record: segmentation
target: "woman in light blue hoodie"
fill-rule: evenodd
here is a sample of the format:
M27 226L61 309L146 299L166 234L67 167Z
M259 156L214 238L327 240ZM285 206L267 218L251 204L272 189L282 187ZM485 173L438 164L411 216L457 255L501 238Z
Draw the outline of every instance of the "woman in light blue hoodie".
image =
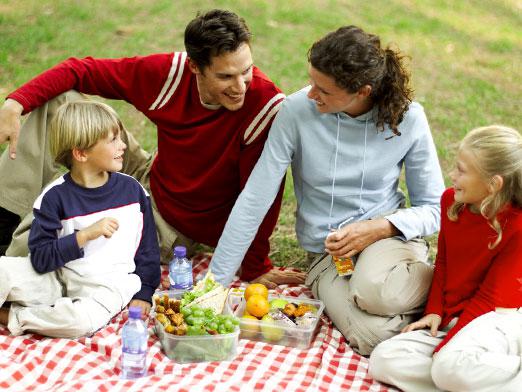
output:
M328 34L313 45L309 52L309 72L311 85L289 96L285 101L273 124L263 152L231 213L212 260L211 267L218 280L226 284L230 283L264 216L274 199L287 168L291 165L297 204L296 234L301 245L307 251L312 262L306 279L315 296L324 301L328 315L354 348L367 356L377 343L396 334L421 311L431 282L432 268L427 259L428 247L423 237L438 231L440 219L440 199L444 186L436 151L422 105L412 101L412 91L409 87L409 75L398 52L381 46L379 38L354 26L346 26ZM356 257L355 270L350 277L339 277L331 256ZM399 188L399 179L403 166L411 206L407 208L404 194ZM341 222L351 222L332 233Z

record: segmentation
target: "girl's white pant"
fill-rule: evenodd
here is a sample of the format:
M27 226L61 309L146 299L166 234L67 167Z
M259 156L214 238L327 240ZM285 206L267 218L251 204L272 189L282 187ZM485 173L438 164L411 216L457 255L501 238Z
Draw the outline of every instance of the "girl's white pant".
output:
M377 380L397 386L407 392L437 391L442 390L452 391L509 392L522 392L522 309L507 309L497 308L497 312L490 312L474 320L460 331L434 356L432 352L445 336L449 328L444 331L440 331L436 337L432 337L428 330L419 330L398 335L378 345L370 356L369 371L371 376Z

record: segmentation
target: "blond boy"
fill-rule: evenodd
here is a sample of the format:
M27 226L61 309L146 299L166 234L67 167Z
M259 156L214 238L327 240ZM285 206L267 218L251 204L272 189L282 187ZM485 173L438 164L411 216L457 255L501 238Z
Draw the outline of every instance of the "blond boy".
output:
M7 325L12 334L19 335L27 331L49 336L73 338L93 333L104 325L130 302L148 311L152 294L160 281L159 249L148 195L139 183L131 177L117 172L122 168L125 145L120 137L122 125L115 112L103 103L88 101L77 101L60 106L51 126L50 149L55 161L66 166L69 171L48 185L34 203L34 216L29 237L30 257L0 257L0 304L9 301L11 306L0 309L0 323Z

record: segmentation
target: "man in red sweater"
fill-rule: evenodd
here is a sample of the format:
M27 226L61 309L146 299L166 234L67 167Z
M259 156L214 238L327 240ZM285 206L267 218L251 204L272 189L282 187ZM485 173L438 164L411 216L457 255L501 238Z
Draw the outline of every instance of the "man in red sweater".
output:
M185 31L186 51L120 59L71 58L42 73L10 94L0 110L0 143L8 141L10 145L0 160L0 234L10 239L10 232L21 217L31 212L33 201L45 185L57 175L57 169L49 159L46 144L47 124L57 106L65 101L82 98L77 92L128 101L158 127L158 152L152 155L142 150L130 133L124 135L128 145L123 172L136 177L152 194L163 262L170 260L173 246L179 244L192 248L197 242L215 247L230 212L261 152L272 121L284 98L280 90L253 64L250 46L250 32L242 19L232 12L213 10L197 17L189 23ZM243 280L258 280L270 286L303 280L301 275L293 276L272 268L268 255L270 235L276 223L282 196L281 190L243 261L240 275ZM11 256L27 254L27 241L23 234L29 228L31 219L28 215L17 229L6 253ZM20 130L20 116L30 112L30 116Z

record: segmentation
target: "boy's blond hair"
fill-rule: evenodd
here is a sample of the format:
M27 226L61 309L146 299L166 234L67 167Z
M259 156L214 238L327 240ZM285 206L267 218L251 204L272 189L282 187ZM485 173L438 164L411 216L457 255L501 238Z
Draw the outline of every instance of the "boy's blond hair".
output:
M494 181L494 176L499 175L503 180L503 185L499 190L487 196L481 203L480 212L489 222L498 235L494 243L489 245L490 249L494 248L502 240L502 229L497 219L497 214L509 203L518 208L522 208L522 137L517 130L501 125L493 125L474 129L467 134L460 144L459 149L464 149L472 153L476 159L476 166L486 182ZM453 221L458 220L458 215L464 206L463 202L455 202L448 210L448 218Z
M50 125L49 145L51 154L56 162L65 166L70 170L72 165L72 151L74 148L83 150L89 149L101 139L108 137L110 130L117 134L124 128L116 113L110 106L103 103L87 100L79 100L81 101L67 102L59 107Z

